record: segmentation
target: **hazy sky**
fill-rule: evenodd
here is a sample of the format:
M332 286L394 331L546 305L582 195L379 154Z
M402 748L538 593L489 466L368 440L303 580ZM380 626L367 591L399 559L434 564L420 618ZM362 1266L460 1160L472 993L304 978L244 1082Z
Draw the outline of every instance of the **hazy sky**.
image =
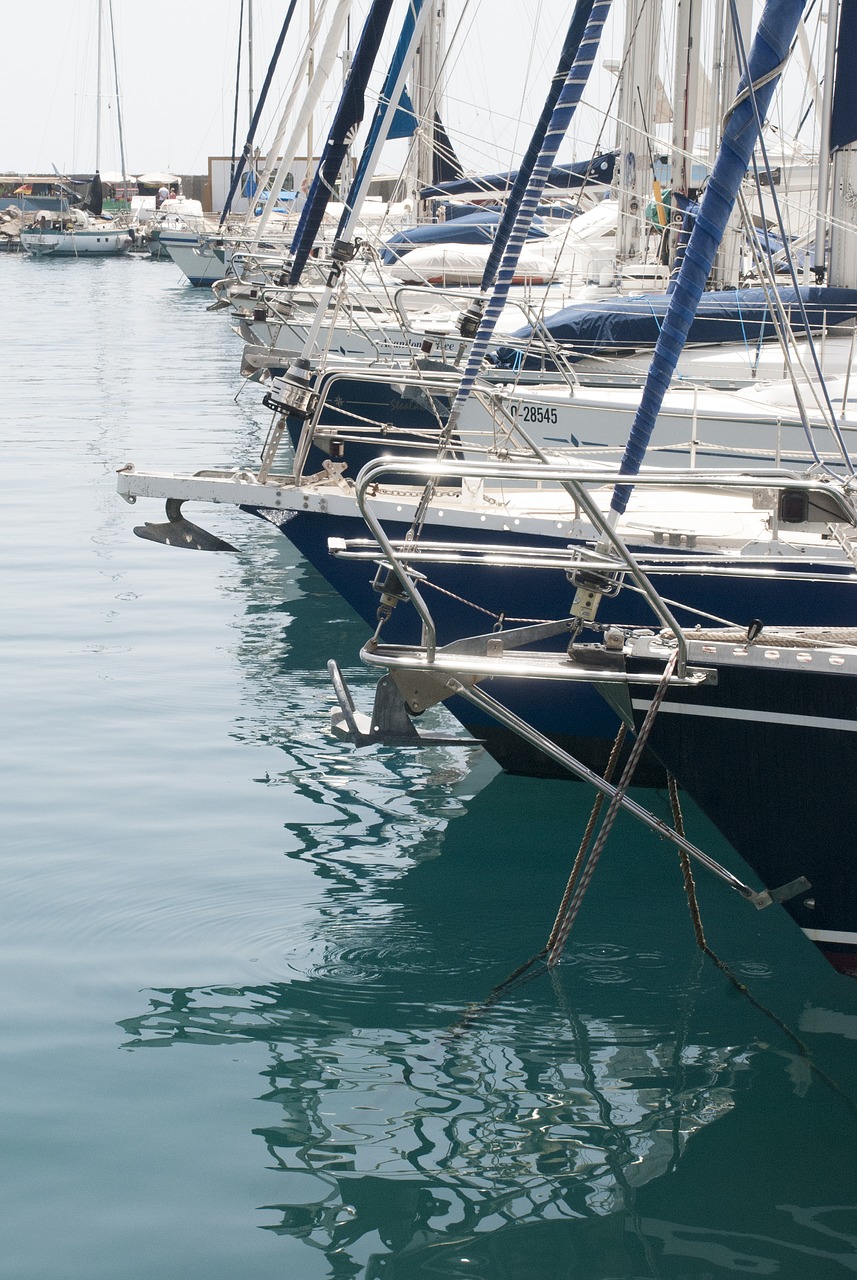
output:
M208 156L228 154L232 131L240 0L113 0L127 166L131 173L167 167L181 173L206 172ZM3 110L0 114L0 170L82 171L95 166L97 0L39 0L36 5L18 3L4 6ZM463 10L470 15L464 25L481 31L476 49L471 39L465 66L458 60L451 69L451 115L462 121L464 145L474 157L491 152L486 106L515 116L526 76L539 80L539 96L545 94L546 54L555 62L559 33L568 21L568 0L469 0L448 0L448 27L452 33ZM259 89L286 10L286 0L253 0L255 86ZM102 75L102 169L120 169L112 57L105 52ZM269 101L277 102L288 87L289 68L299 57L300 34L306 27L309 0L300 0ZM239 138L246 136L249 111L247 82L243 79L239 99ZM367 0L355 0L352 34L356 37L368 6ZM404 0L394 5L389 29L398 28L405 10ZM530 49L535 21L539 28L534 54ZM333 79L325 98L329 107L335 92ZM498 129L508 134L508 118Z
M206 173L208 156L229 154L234 105L240 0L112 0L128 173L167 168L181 174ZM84 172L95 167L97 0L39 0L32 5L20 2L4 6L3 108L0 112L0 171ZM458 34L449 63L446 115L450 133L467 168L507 168L511 153L521 154L544 96L571 10L570 0L447 0L448 35ZM253 0L255 85L258 92L286 9L286 0ZM102 72L102 172L120 168L113 72L107 27ZM271 97L270 121L289 86L289 70L299 57L300 33L306 28L309 0L300 0ZM560 159L584 158L598 137L600 120L596 110L580 111L576 138L567 142ZM617 0L602 48L605 57L615 56L625 7ZM246 135L249 108L246 78L239 95L239 140ZM606 107L613 78L601 71L596 96ZM369 0L356 0L351 30L355 39ZM389 28L397 31L404 13L405 0L397 0ZM394 149L380 166L391 171L399 165ZM332 81L325 99L329 111L335 92ZM603 138L606 147L613 144L613 132Z

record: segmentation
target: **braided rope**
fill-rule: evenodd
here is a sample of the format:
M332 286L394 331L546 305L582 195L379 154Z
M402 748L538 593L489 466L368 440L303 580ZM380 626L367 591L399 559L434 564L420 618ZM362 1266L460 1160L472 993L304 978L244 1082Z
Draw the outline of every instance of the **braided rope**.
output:
M834 646L857 645L857 628L795 627L783 631L762 629L755 642L756 647L799 648L803 649L815 647L824 648ZM747 630L742 628L724 627L725 628L693 629L684 631L685 638L689 641L720 642L747 645ZM670 632L663 632L664 637L672 636Z
M571 895L576 883L605 798L604 792L598 792L571 871L569 876L564 894L559 907L544 952L550 952L555 944L570 901ZM626 725L622 722L613 745L604 774L604 780L610 782L627 733Z
M619 784L611 799L602 825L586 864L581 873L571 902L564 918L556 932L554 943L549 952L547 962L549 969L557 964L563 951L575 919L620 808L626 792L631 784L639 759L646 745L658 711L665 695L679 655L674 651L667 662L661 680L647 712L622 774Z

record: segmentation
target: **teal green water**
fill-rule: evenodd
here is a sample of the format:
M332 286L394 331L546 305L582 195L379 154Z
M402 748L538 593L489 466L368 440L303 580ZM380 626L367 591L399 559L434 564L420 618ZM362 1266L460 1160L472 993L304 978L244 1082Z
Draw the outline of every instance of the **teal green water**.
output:
M14 1280L266 1280L365 1277L369 1280L595 1280L846 1277L857 1273L857 984L835 974L778 909L759 913L699 873L706 935L759 1003L744 998L696 949L674 854L628 822L618 823L558 970L480 1008L493 986L544 942L591 802L580 786L504 777L475 752L354 752L328 737L327 657L336 657L361 691L371 684L355 657L365 631L275 531L230 511L206 512L201 521L239 546L237 557L168 550L133 538L133 524L160 517L154 503L128 507L115 495L114 469L127 461L177 470L255 460L268 421L254 387L237 394L239 341L171 266L145 261L58 263L5 259L2 319L2 851L0 855L0 1184L0 1274ZM689 833L716 856L737 862L699 815L688 809Z

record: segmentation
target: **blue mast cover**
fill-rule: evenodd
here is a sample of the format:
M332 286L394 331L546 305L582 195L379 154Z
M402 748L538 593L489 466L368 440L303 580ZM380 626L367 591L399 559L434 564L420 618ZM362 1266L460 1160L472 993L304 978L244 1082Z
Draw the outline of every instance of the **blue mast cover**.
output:
M364 25L349 74L305 205L292 244L293 260L288 283L294 285L298 282L314 242L348 148L363 118L366 89L392 6L392 0L374 0Z
M609 186L613 180L617 152L608 152L597 155L589 160L556 166L551 169L546 182L546 187L564 190L576 190L590 183ZM464 177L422 188L419 195L423 199L443 196L460 195L474 196L484 193L506 192L516 183L522 170L513 170L499 173Z
M417 122L413 104L406 86L404 86L400 97L398 106L387 136L389 141L410 137L416 132Z
M423 4L423 0L410 0L401 31L378 101L366 141L350 188L337 232L339 237L358 193L362 185L370 159L407 52L413 37L416 21ZM416 130L416 119L413 113L413 107L406 88L404 88L388 135L391 139L411 136ZM398 132L393 131L398 125Z
M546 318L536 329L536 337L543 333L562 346L563 359L572 361L595 355L606 356L655 348L671 298L659 293L573 304ZM752 343L777 337L769 291L763 287L704 292L696 309L684 344ZM820 286L782 287L777 290L782 308L791 314L792 328L800 333L806 321L810 328L828 327L857 319L857 289ZM519 345L499 348L495 361L500 368L519 368L522 348L533 336L532 326L525 326L508 336ZM523 367L544 368L544 356L538 348L531 356L525 356Z
M500 211L487 209L474 211L441 223L421 224L396 233L386 241L381 257L382 262L389 265L396 262L404 254L417 247L438 244L490 244L494 238L501 218ZM528 232L528 239L544 239L548 233L541 219L535 218Z
M742 76L737 95L725 126L720 148L702 198L700 208L672 294L620 466L622 474L638 474L666 392L695 315L718 248L759 135L756 108L760 119L764 121L805 4L805 0L767 0L748 58L749 82L754 88L751 96L747 75ZM619 515L625 511L632 486L620 483L615 488L610 508Z
M840 9L840 14L830 131L830 145L832 152L857 140L857 96L850 78L857 69L857 6L853 0L845 0Z

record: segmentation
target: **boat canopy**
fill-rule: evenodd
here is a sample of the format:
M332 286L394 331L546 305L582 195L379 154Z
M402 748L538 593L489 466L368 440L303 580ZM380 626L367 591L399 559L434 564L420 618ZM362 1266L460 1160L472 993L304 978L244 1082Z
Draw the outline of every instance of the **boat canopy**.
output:
M554 166L550 170L545 186L545 190L553 189L566 191L590 184L609 186L612 182L618 152L609 152L575 164ZM420 192L421 199L450 195L474 197L484 193L505 192L511 188L518 176L517 169L495 174L469 176L423 188Z
M595 355L607 356L637 350L655 348L670 300L665 294L644 294L635 297L574 304L545 319L540 329L564 347L564 357L573 360ZM689 344L752 343L776 336L768 289L752 288L703 293L686 337ZM791 313L792 327L799 332L804 328L798 294L811 329L840 324L857 317L857 289L805 285L798 290L788 285L777 290L784 311ZM496 356L500 368L518 367L521 348L503 347ZM509 336L525 343L533 334L528 325Z
M495 210L479 210L443 223L419 225L397 233L386 242L382 255L382 261L389 266L413 248L437 244L474 244L491 243L501 216L500 212ZM545 238L548 233L541 219L535 219L528 233L528 238L535 239Z
M137 181L139 185L150 187L168 186L176 184L180 182L180 177L176 175L166 172L153 172L144 174L138 176Z

